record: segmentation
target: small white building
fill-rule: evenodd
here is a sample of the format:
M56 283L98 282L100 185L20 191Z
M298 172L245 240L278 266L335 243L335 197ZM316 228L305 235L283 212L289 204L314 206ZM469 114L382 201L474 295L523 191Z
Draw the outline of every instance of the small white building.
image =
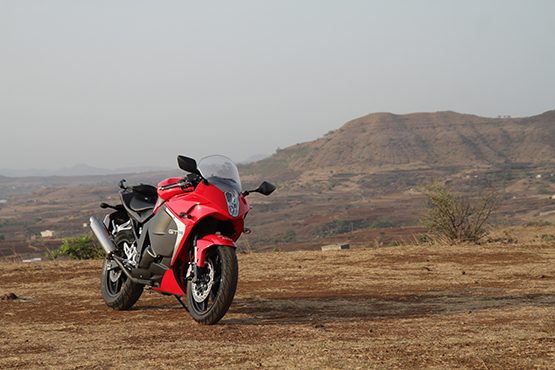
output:
M335 244L331 245L321 246L322 251L339 250L351 249L350 248L350 244Z
M47 230L41 232L41 237L45 238L49 237L53 237L57 236L55 231Z

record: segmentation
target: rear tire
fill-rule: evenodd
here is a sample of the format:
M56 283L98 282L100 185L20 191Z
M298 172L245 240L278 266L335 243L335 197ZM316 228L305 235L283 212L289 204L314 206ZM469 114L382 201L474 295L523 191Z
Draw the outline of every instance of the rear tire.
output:
M125 310L130 308L137 302L143 291L143 285L130 281L115 261L106 259L104 261L101 277L101 290L102 296L107 306L113 309L120 310ZM123 248L123 243L130 245L134 242L134 237L131 231L124 231L116 234L115 241L118 247L115 253L120 253Z
M236 254L234 248L227 246L215 246L208 250L206 257L204 268L199 268L200 276L196 277L201 281L194 283L189 279L187 283L187 303L189 311L194 320L201 324L210 325L217 323L227 312L233 300L237 285L238 277L238 266Z

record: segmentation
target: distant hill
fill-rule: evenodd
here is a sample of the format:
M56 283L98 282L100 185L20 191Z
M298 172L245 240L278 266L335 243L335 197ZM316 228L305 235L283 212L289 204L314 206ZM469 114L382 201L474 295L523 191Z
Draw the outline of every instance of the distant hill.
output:
M13 177L33 177L37 176L41 177L52 176L83 176L106 175L118 174L139 173L169 171L173 169L156 166L150 166L134 167L120 168L113 170L102 168L91 167L91 166L84 164L78 164L69 168L65 167L60 169L54 170L35 169L35 168L20 170L8 169L0 168L0 176Z
M468 114L462 114L450 111L431 113L418 113L402 115L387 113L374 113L348 122L336 131L331 131L322 138L309 142L299 144L280 150L270 157L242 168L246 174L285 178L293 177L310 170L337 169L354 172L405 169L424 169L449 166L455 167L466 166L489 166L502 164L555 162L555 109L536 116L523 118L486 118Z
M139 184L137 183L155 184L169 177L177 177L182 176L183 171L179 170L167 171L134 173L123 170L119 173L100 175L62 176L38 176L16 177L8 177L0 175L0 199L4 199L10 197L16 197L30 194L37 190L45 188L84 187L113 186L117 194L117 184L121 179L126 179L128 185Z
M256 162L266 158L270 156L266 154L257 154L251 156L245 160L237 163L246 164Z
M536 116L521 118L488 118L448 111L442 112L398 115L390 113L375 113L352 120L321 138L281 149L271 156L257 155L238 165L245 184L252 186L261 179L277 182L295 179L307 172L318 173L370 173L403 170L419 170L447 168L529 165L555 163L555 109ZM155 183L165 171L179 177L183 171L158 167L138 167L109 170L80 164L69 168L64 168L54 171L32 169L24 170L0 169L0 195L11 196L21 193L27 193L41 187L50 187L116 184L124 173L130 181L137 180Z

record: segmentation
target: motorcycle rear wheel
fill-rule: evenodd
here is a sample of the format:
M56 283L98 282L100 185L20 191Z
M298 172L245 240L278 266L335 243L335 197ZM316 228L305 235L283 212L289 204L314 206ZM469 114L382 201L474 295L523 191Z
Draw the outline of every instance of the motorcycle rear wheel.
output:
M114 261L106 259L104 261L101 277L101 293L106 305L113 309L120 310L125 310L130 308L137 302L143 291L143 285L131 282ZM131 231L124 231L116 234L115 241L118 247L117 253L123 250L123 243L130 245L134 242L134 237Z
M205 268L199 268L200 275L196 278L200 281L193 283L190 279L187 284L187 303L189 311L194 320L201 324L210 325L217 323L227 312L233 300L237 285L238 277L238 266L236 254L234 248L227 246L215 246L206 253Z

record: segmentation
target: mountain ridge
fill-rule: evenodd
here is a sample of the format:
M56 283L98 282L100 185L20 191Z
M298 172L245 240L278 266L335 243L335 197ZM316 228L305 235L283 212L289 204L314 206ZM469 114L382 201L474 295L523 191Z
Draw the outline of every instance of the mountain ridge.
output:
M272 156L250 165L245 171L253 176L258 173L268 176L278 176L293 177L307 171L325 169L358 172L403 169L431 169L439 167L486 167L522 163L555 162L555 109L536 116L520 118L488 118L449 111L430 113L415 113L400 115L389 113L374 113L349 121L339 128L316 140L298 144L279 150Z
M332 130L321 138L279 149L272 155L255 162L238 164L242 179L247 182L265 179L278 182L294 179L308 172L342 172L365 173L402 170L421 170L456 167L487 167L503 165L555 162L555 109L535 116L519 118L489 118L449 111L426 113L395 114L385 112L373 113L348 121L336 130ZM0 169L0 174L3 178L2 182L8 182L25 177L52 177L101 176L125 174L136 174L179 170L157 167L137 167L112 170L97 168L82 164L54 171L42 170L12 170ZM262 156L249 158L254 161Z

